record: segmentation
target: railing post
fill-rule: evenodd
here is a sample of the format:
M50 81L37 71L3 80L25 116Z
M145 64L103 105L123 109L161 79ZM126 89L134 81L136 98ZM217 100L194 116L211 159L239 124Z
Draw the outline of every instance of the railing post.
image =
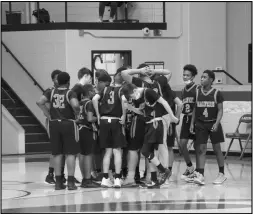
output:
M39 7L39 2L37 2L37 5L38 17L37 23L39 23L40 18Z
M165 24L166 20L166 4L165 6L166 2L163 2L163 21Z

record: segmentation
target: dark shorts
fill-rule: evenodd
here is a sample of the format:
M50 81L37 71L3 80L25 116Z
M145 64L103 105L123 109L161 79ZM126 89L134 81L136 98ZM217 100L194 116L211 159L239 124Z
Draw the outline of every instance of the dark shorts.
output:
M225 141L223 131L221 124L220 123L216 132L212 132L211 130L213 126L214 122L203 122L198 120L195 125L196 139L196 144L207 144L208 139L210 136L211 143L214 144L220 143Z
M158 150L159 144L143 144L142 149L141 147L141 152L142 154L145 153L143 154L148 153L154 153L154 150Z
M126 141L125 135L123 133L122 129L122 125L120 124L118 119L111 119L111 121L108 121L108 119L102 119L101 118L100 123L99 143L101 149L106 148L121 148L126 147L127 142Z
M195 134L193 134L190 132L190 128L192 116L191 115L187 116L189 115L184 115L182 123L180 135L180 139L190 139L195 140L196 138Z
M171 123L169 129L170 129L170 133L168 133L167 138L167 146L170 147L174 147L174 144L176 136L176 125L175 123Z
M153 123L147 123L145 127L145 133L144 140L144 144L163 144L164 138L164 131L163 122L161 121L157 121Z
M79 135L78 128L74 121L63 120L59 121L58 120L54 120L49 122L49 133L50 141L51 145L52 155L65 154L70 154L75 155L79 153L80 149L78 141L79 141Z
M82 155L89 155L93 154L95 146L96 146L97 142L97 136L96 132L95 132L91 129L89 129L85 127L79 127L79 136L80 150Z
M146 125L143 117L138 115L135 115L132 119L132 120L129 132L128 143L128 149L131 150L137 150L141 149L144 141L145 131L145 125Z

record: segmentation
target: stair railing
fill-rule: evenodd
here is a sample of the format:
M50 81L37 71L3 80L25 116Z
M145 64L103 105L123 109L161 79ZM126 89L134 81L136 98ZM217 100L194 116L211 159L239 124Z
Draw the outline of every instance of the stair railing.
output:
M19 65L26 73L32 80L34 83L34 85L37 85L39 87L42 92L44 92L44 90L41 86L30 73L17 58L13 53L6 45L2 40L1 43L4 47L7 53L8 52L12 57Z
M8 96L13 103L14 105L14 118L16 115L16 102L15 101L3 87L1 87L2 91Z
M224 70L213 70L213 72L218 73L224 73L238 84L240 85L244 85L235 78Z

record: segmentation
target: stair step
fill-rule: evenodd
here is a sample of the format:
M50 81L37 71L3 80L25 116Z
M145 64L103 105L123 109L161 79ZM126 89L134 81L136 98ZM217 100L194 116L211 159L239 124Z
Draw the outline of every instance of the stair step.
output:
M47 131L39 124L23 124L22 126L25 130L26 133L44 133Z
M19 116L30 116L32 115L26 107L18 107L14 108L7 108L7 109L12 115Z
M37 120L32 116L16 116L16 120L22 125L25 124L39 124Z
M14 91L8 88L4 87L3 86L4 90L1 91L3 91L2 94L7 94L5 93L6 91L11 98L15 98L18 96L13 92Z
M33 142L45 142L49 141L49 139L47 133L26 133L25 136L25 141L26 143Z
M14 100L8 99L1 99L3 105L7 108L22 107L24 106L23 103L16 99L12 99ZM14 104L13 100L16 102Z
M26 143L25 146L25 152L28 153L39 153L43 152L47 153L51 153L51 146L50 142L46 141L44 142L34 142Z

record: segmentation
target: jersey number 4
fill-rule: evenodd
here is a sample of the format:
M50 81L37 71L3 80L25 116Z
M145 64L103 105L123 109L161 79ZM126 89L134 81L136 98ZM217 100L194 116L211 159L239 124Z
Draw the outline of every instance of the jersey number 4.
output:
M54 97L53 107L56 108L65 108L64 99L64 95L54 94L53 99Z
M110 98L108 100L108 104L114 104L114 91L111 91L109 94Z
M207 119L208 115L208 111L206 107L203 112L203 114Z

